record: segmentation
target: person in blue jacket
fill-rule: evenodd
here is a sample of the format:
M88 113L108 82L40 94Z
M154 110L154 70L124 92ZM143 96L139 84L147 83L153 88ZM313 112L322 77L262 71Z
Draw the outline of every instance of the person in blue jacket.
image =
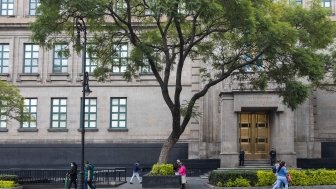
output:
M282 163L281 161L277 170L277 179L276 183L273 187L272 189L276 189L280 187L282 184L283 182L285 185L285 189L288 189L288 182L286 177L288 173L288 171L286 167L286 164L283 160Z
M138 177L137 178L140 184L142 183L139 175L140 167L139 168L140 164L140 163L138 160L133 166L133 174L130 180L130 184L132 184L132 181L134 177Z

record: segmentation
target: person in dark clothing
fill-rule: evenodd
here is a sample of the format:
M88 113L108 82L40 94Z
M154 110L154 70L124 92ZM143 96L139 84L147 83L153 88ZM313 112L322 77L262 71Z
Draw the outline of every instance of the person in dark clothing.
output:
M275 163L276 161L276 150L272 147L271 151L269 152L271 164L272 167Z
M142 183L141 179L139 175L140 167L140 163L138 160L133 166L133 174L130 180L130 184L132 184L133 178L136 177L137 177L138 180L140 184Z
M70 179L70 183L68 185L68 189L70 189L72 185L73 182L75 189L77 189L77 164L75 162L71 162L71 168L68 172L67 175Z
M180 166L180 161L181 160L177 159L173 166L173 169L175 173L175 175L179 175L178 171Z
M241 149L239 155L239 166L244 166L245 153L244 150Z

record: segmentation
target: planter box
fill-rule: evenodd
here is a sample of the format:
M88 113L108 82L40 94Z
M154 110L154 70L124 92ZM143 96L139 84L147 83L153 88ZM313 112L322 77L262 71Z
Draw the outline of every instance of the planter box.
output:
M180 188L181 184L181 176L174 176L176 175L168 176L152 176L144 175L142 179L142 188Z

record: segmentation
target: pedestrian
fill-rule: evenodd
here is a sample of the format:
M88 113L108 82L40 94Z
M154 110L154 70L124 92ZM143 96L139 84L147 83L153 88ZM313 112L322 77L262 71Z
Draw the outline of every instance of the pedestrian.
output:
M87 189L88 184L91 189L95 189L95 187L93 183L94 177L94 165L88 161L85 162L84 173L84 189Z
M281 161L277 170L277 179L276 183L273 187L272 189L276 189L280 187L283 182L285 185L285 189L288 189L288 182L286 176L288 175L288 171L286 167L286 164L283 160L282 163Z
M73 182L75 189L77 189L77 164L75 162L71 162L70 164L71 168L67 173L66 176L70 179L70 183L68 184L67 188L70 189L72 185Z
M241 149L239 155L239 166L244 166L245 153L243 149Z
M132 176L130 180L130 184L133 184L132 181L134 177L138 177L137 178L140 184L142 183L139 175L140 167L140 163L138 160L133 166L132 171L133 169L133 173Z
M180 164L178 172L181 177L181 189L185 189L185 185L187 181L186 180L186 166L181 162L180 161L179 166Z
M269 152L271 164L272 167L275 163L276 159L276 150L272 147L271 151Z
M180 166L180 161L181 160L177 159L173 166L173 169L175 173L175 175L179 175L178 171Z
M282 160L277 160L277 161L272 168L272 171L275 175L277 179L277 171L280 165L281 161ZM281 183L280 188L281 189L286 186L283 184L285 183ZM277 182L276 180L273 185L274 186Z

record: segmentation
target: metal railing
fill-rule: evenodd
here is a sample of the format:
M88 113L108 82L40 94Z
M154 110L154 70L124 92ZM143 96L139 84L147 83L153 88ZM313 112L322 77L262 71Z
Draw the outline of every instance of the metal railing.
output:
M32 184L65 184L66 174L69 170L65 169L0 169L0 175L18 175L18 182L23 185ZM94 177L95 185L100 186L105 186L118 185L126 182L126 168L96 168L94 172Z

